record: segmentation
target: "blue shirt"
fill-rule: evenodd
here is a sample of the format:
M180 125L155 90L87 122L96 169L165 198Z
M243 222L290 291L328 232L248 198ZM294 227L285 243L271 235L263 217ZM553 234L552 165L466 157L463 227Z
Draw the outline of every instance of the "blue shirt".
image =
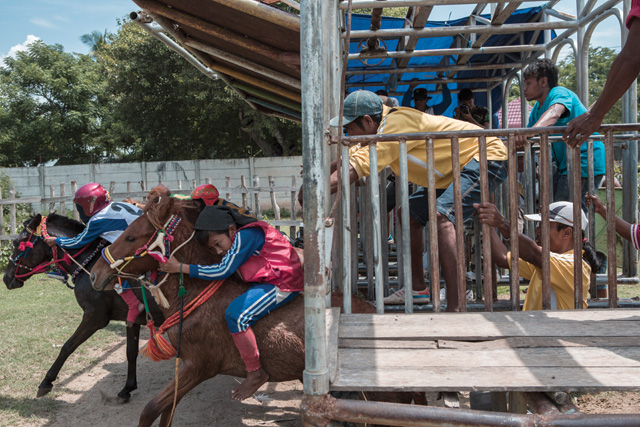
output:
M131 204L120 202L113 202L92 216L87 223L84 231L77 236L68 238L60 237L56 238L56 244L63 248L76 249L83 247L99 237L103 238L112 244L132 222L142 214L142 210Z
M554 104L562 104L566 109L565 114L560 117L553 126L566 126L568 122L587 111L586 107L582 104L575 93L563 87L557 86L551 89L542 106L537 102L532 109L527 127L533 127L543 114ZM551 142L551 149L553 158L557 165L557 173L561 175L567 175L566 154L566 146L563 141ZM605 158L604 145L602 141L593 141L594 168L594 175L603 175L605 172ZM581 147L581 177L588 177L587 141Z
M208 280L213 280L224 279L230 276L253 255L259 255L265 243L265 235L263 230L257 227L250 227L238 230L234 237L232 245L228 252L224 256L220 263L211 265L190 265L188 274L192 277Z

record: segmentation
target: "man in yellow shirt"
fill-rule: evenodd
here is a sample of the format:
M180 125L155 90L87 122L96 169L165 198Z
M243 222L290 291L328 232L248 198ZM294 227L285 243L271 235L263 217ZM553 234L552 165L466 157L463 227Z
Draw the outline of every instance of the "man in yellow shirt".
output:
M550 227L549 231L550 253L551 309L556 310L574 309L574 264L573 241L573 203L561 201L550 204ZM542 249L540 245L541 228L537 227L535 242L521 232L518 241L520 251L519 270L521 276L530 280L524 304L523 310L542 310ZM498 230L506 240L510 235L510 225L492 203L475 204L480 222L492 226L491 239L492 259L500 268L510 268L511 254L498 235ZM585 241L583 245L582 264L583 308L587 308L587 299L590 283L591 270L598 271L600 264L592 244ZM588 224L585 214L581 211L581 227L584 231ZM524 215L528 220L541 221L541 214Z
M351 93L345 100L343 121L339 124L338 117L332 119L331 126L343 126L349 136L364 135L411 133L448 131L479 130L475 125L446 117L429 115L407 107L389 108L383 105L379 97L372 92L362 90ZM436 139L434 143L435 149L436 187L438 191L437 212L439 255L447 292L447 311L459 311L465 296L464 290L459 294L457 287L457 262L452 168L451 143L450 139ZM410 224L412 277L414 301L419 300L426 293L422 263L422 229L428 221L428 200L426 188L422 188L410 196ZM459 138L460 151L459 162L461 173L461 182L463 218L468 219L476 212L472 204L480 201L480 172L478 138ZM507 150L499 138L487 137L487 148L489 187L491 191L507 177ZM422 187L428 187L426 165L426 140L407 140L408 180ZM399 176L399 141L377 142L378 172L388 166ZM350 149L350 182L354 182L362 177L370 175L369 147L363 146ZM404 303L404 288L385 299L385 303ZM332 194L338 187L337 172L333 171L330 180Z

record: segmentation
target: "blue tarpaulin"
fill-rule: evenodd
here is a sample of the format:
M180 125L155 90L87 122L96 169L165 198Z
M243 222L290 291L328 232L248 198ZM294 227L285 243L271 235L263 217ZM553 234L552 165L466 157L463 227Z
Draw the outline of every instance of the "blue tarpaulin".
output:
M389 70L397 68L397 59L367 59L368 66L360 60L352 60L348 61L347 84L380 82L380 86L349 87L348 92L360 89L375 91L379 89L392 90L400 103L403 95L409 88L409 82L413 79L425 80L441 78L444 73L426 72L415 72L400 74L365 74L349 75L351 71L370 69ZM541 30L534 41L534 30L522 33L492 35L482 47L528 44L544 44L544 35ZM484 64L520 63L523 59L520 53L486 54L475 54L466 63L467 65ZM542 21L542 10L544 6L516 10L506 21L505 24L516 24ZM414 50L448 49L452 47L454 36L420 38ZM476 78L504 76L513 68L505 68L497 70L472 70L458 71L454 78ZM446 66L442 56L418 56L410 58L407 67ZM475 95L476 104L486 106L486 83L458 83L452 82L447 85L452 90L464 88L484 88ZM352 14L352 30L368 30L371 24L371 17L367 15ZM425 28L462 26L468 23L468 17L449 21L430 21L425 24ZM381 29L403 29L405 24L405 19L388 17L382 17ZM498 87L492 91L492 101L494 112L500 108L502 100L502 89ZM398 39L380 40L389 52L397 51ZM366 40L350 42L350 53L358 53L366 44ZM452 92L452 105L445 111L444 115L451 117L457 102L457 95ZM436 105L442 102L442 96L434 93L427 104ZM417 87L425 87L430 93L439 89L436 84L421 84ZM453 55L445 59L449 65L456 65L457 56ZM491 20L491 15L480 15L483 19ZM556 38L556 33L551 30L551 38ZM454 80L453 75L449 75L450 80Z

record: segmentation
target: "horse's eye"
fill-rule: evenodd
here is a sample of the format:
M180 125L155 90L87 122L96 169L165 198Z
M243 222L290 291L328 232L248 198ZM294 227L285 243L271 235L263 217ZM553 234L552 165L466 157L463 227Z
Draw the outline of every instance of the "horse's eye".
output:
M128 242L133 242L137 239L136 238L132 236L128 236L124 239Z

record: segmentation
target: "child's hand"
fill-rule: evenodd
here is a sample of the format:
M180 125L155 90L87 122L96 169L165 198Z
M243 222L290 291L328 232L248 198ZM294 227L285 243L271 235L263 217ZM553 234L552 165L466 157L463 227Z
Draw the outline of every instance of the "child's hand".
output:
M48 237L44 239L44 241L47 245L51 247L55 247L57 245L56 241L56 237Z
M606 216L606 208L602 202L598 197L597 195L592 195L588 193L585 196L585 203L588 208L592 203L595 211L595 212L599 214L604 217Z
M180 272L180 265L181 263L173 256L171 256L167 261L167 262L163 264L161 263L159 266L159 270L168 273L176 273Z

